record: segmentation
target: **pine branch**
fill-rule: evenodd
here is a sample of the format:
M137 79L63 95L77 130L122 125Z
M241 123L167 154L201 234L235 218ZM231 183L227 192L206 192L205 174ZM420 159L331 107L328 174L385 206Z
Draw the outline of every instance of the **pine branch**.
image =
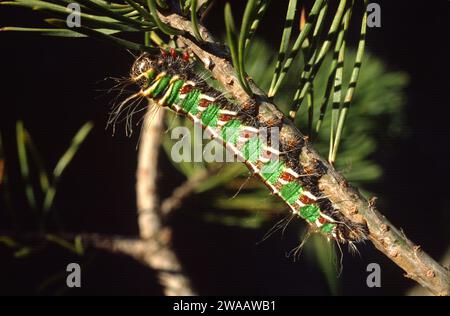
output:
M368 201L359 193L358 189L351 186L344 177L337 172L324 158L320 157L307 141L301 152L301 161L305 166L319 164L323 166L324 174L319 181L319 187L332 202L338 205L343 214L351 221L358 223L366 224L369 230L369 238L374 245L378 249L406 272L405 276L414 280L436 295L450 295L450 275L448 270L443 267L423 251L420 246L415 244L407 238L405 234L390 223L377 209L373 201ZM250 98L244 89L238 83L238 77L231 64L230 59L223 47L215 41L207 29L199 24L199 31L204 41L201 47L189 37L182 36L178 37L178 42L196 54L211 71L213 75L223 86L225 90L243 104ZM258 119L266 121L272 120L277 121L282 121L280 139L296 139L304 137L294 125L269 99L265 93L250 80L249 84L259 104L259 114ZM161 20L175 28L186 30L189 34L193 34L191 22L176 14L164 16L160 14Z
M146 115L146 122L143 123L146 128L143 129L139 148L136 189L138 213L138 221L141 240L132 247L131 246L120 248L122 252L127 252L136 249L136 253L130 253L132 256L144 261L149 266L157 271L160 282L164 289L164 295L195 295L189 279L184 273L181 264L171 246L171 235L170 228L162 224L162 219L160 215L161 206L157 190L158 160L164 116L164 111L159 111L154 115ZM151 118L150 122L147 121Z
M206 180L219 171L217 170L208 171L204 170L205 171L200 172L187 180L174 190L171 196L162 201L161 206L161 213L163 217L168 217L177 209L181 206L183 201L188 197L193 194L198 187Z
M153 119L143 123L147 127L142 130L139 152L136 187L137 206L138 210L139 238L131 238L123 236L103 235L92 233L81 233L75 234L59 232L55 234L42 231L34 232L17 233L13 231L0 231L1 241L14 248L18 242L32 243L49 241L80 254L84 251L77 251L77 247L73 245L73 240L81 242L80 248L91 247L132 257L153 270L156 274L165 295L172 296L183 296L196 294L192 287L190 280L184 272L181 264L172 248L170 227L162 223L161 206L157 189L158 160L164 115L164 111L159 111L154 115L147 115L146 119ZM56 175L58 177L67 164L76 149L71 147L56 168ZM87 133L91 126L87 123L81 132ZM74 138L74 143L80 142L80 136ZM25 130L18 135L24 137ZM3 155L0 151L0 160Z
M305 167L320 165L324 173L319 180L319 188L334 204L339 205L339 209L350 221L367 225L369 232L369 238L376 247L406 272L406 276L413 279L436 295L450 295L450 272L426 254L420 247L409 240L404 233L395 227L377 210L373 200L368 201L337 172L324 158L320 157L307 141L301 150L300 160ZM166 34L178 34L177 39L180 46L188 47L192 52L196 54L229 94L244 104L250 100L249 94L253 94L259 104L259 112L257 120L280 122L280 139L287 142L305 137L300 133L291 120L286 118L270 100L267 95L249 79L248 86L252 93L248 93L239 83L243 76L242 68L238 74L230 63L231 59L226 50L222 45L215 42L208 30L198 23L195 33L191 21L176 14L163 15L158 12L154 0L148 0L148 4L155 23ZM140 206L143 215L140 220L141 236L146 240L153 235L152 231L162 229L160 223L151 221L158 218ZM151 175L145 168L140 170L146 173L149 181L147 189L155 188L151 184L156 178L156 170L154 164L151 168L155 173ZM297 42L301 43L308 32L302 32L302 36ZM201 44L195 40L196 35L202 39ZM145 226L152 222L153 227ZM154 205L149 208L154 212ZM280 83L282 78L277 78Z
M189 279L187 278L173 252L167 245L170 241L170 232L166 229L158 231L158 237L149 239L135 238L117 235L109 235L93 233L59 233L56 235L51 235L39 232L32 232L19 234L9 231L0 231L0 236L7 236L11 239L26 243L40 243L44 241L55 241L58 245L65 244L72 248L71 244L74 239L80 240L84 248L92 248L101 250L120 255L128 256L138 261L155 272L163 289L163 293L168 296L191 296L196 294L191 287Z

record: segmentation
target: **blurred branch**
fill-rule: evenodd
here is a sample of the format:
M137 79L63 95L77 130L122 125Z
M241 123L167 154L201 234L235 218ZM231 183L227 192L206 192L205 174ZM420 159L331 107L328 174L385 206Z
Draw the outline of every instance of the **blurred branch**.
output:
M159 149L163 121L163 111L158 111L151 122L144 123L145 128L143 128L139 149L138 166L136 176L137 180L136 185L136 194L138 214L138 220L140 235L141 239L152 239L156 233L162 229L162 225L159 218L157 211L159 207L159 198L157 190L157 177L158 171L157 162L159 154Z
M0 231L0 236L9 236L5 239L15 243L8 246L12 247L15 246L16 241L31 242L31 243L58 240L58 244L64 243L68 245L72 244L72 241L77 239L81 241L84 249L88 247L109 252L115 254L130 256L156 272L163 288L164 294L170 296L193 295L195 294L191 288L188 280L181 272L179 263L171 250L167 247L167 243L170 239L167 231L161 232L161 236L152 239L130 238L124 236L112 235L105 235L93 233L82 233L78 234L66 233L60 233L57 235L51 235L40 232L18 233L7 231ZM65 248L74 248L72 246L68 246Z
M170 216L173 211L180 207L183 201L192 194L203 182L209 178L218 171L215 169L212 170L203 170L187 180L178 187L172 192L172 195L165 199L161 204L161 212L162 216L166 217Z
M42 245L48 242L53 242L69 250L81 255L84 249L83 245L101 249L114 253L119 253L133 257L156 272L164 293L171 296L195 295L189 280L183 271L181 264L172 248L171 241L171 231L169 227L162 224L159 199L157 190L158 158L164 116L163 111L159 111L154 115L147 115L142 132L139 152L136 187L139 230L140 238L129 238L121 236L110 236L95 234L75 234L61 233L51 234L44 231L39 232L17 233L13 231L0 232L0 241L15 249L15 256L23 256L31 253L31 248L18 242L16 240ZM57 181L92 127L92 123L87 123L75 136L70 147L59 161L53 173L54 178L52 186L56 186ZM18 144L23 146L22 151L22 157L26 155L25 142L26 131L20 122L18 128ZM1 148L0 147L0 168L3 164ZM54 197L56 190L47 190L47 197L50 191ZM24 174L28 175L30 170L26 169ZM183 196L189 195L186 191ZM28 167L28 163L22 165Z
M160 147L162 129L164 116L163 111L159 111L153 116L147 115L145 120L140 142L137 174L136 191L137 197L138 219L141 240L132 244L120 242L112 245L114 249L118 249L144 262L153 269L158 271L158 277L164 289L164 295L196 295L187 276L184 273L181 264L171 246L171 231L169 227L163 225L161 221L159 198L157 191L158 158Z
M364 198L357 189L351 186L345 178L341 175L323 158L319 156L309 143L305 140L305 146L302 147L300 156L303 166L314 166L319 164L322 168L324 174L319 181L319 187L332 202L338 205L344 216L354 222L366 224L369 230L369 238L377 248L406 272L406 276L416 281L436 295L450 295L450 275L448 270L443 267L429 256L417 245L408 239L405 234L390 223L376 208L374 203ZM239 82L238 77L230 62L230 58L223 47L217 43L207 29L199 24L199 31L203 40L202 47L199 46L188 37L180 36L178 41L197 55L200 59L211 71L215 79L219 81L230 95L240 101L241 106L251 99L242 86L234 83ZM286 141L305 138L295 126L293 122L285 117L283 113L272 103L262 90L249 79L249 84L259 105L258 120L280 122L281 131L280 136ZM191 22L176 14L160 15L162 21L178 29L183 29L192 36L193 32Z

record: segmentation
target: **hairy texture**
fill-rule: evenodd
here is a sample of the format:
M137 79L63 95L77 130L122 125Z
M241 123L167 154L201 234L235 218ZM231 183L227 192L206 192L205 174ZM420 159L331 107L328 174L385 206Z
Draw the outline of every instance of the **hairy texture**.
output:
M436 295L450 295L450 275L449 271L433 259L416 244L409 240L406 235L379 212L374 203L370 202L360 194L358 190L352 186L323 158L319 156L309 143L305 141L299 159L305 167L319 163L324 172L318 181L318 186L331 202L338 205L341 214L354 223L358 223L368 229L368 238L375 247L406 272L405 276L416 281ZM172 27L184 30L185 34L176 38L177 44L181 47L188 47L212 73L213 77L221 83L227 93L236 99L240 100L243 107L248 103L249 97L243 88L239 85L236 73L231 64L228 51L222 44L218 43L206 28L199 24L199 30L203 41L199 43L194 40L191 22L176 13L166 15L158 14L161 20ZM262 121L276 120L282 122L280 136L287 140L295 140L303 137L291 120L285 118L284 115L259 87L250 80L248 84L259 102L258 115L262 117Z
M325 174L318 180L319 187L334 204L338 204L341 212L345 217L368 228L368 238L376 248L388 257L406 272L406 276L416 281L436 295L450 295L450 275L449 271L433 259L416 244L409 240L403 232L397 228L377 210L375 204L368 201L337 172L324 158L320 157L307 141L302 149L300 160L304 166L314 165L319 162ZM241 100L244 106L249 98L244 89L239 85L236 73L231 64L229 55L225 47L216 41L208 30L199 24L199 31L203 40L200 44L194 40L191 22L178 14L158 15L163 22L175 28L185 30L186 34L177 38L177 42L180 47L188 47L211 71L214 77L223 85L226 92L235 98ZM251 89L259 101L259 114L268 120L275 118L282 121L282 136L288 139L297 139L303 136L290 120L285 118L283 114L259 87L250 80L249 84Z
M302 137L295 138L283 137L282 118L265 119L256 100L247 100L245 104L238 104L226 98L193 71L193 63L176 55L174 51L169 54L165 53L161 56L142 55L136 60L131 69L131 79L140 87L140 91L133 96L137 98L151 98L159 107L168 107L202 126L210 134L245 163L251 172L265 184L271 192L283 200L293 213L306 220L311 231L320 233L340 243L348 243L354 248L353 244L366 239L367 229L363 224L352 222L341 214L337 205L333 204L319 189L318 182L323 173L319 164L303 166L299 158L305 141ZM273 138L271 133L279 134L278 147L271 143ZM128 105L124 104L120 107L122 112ZM262 131L267 131L267 135L262 135Z

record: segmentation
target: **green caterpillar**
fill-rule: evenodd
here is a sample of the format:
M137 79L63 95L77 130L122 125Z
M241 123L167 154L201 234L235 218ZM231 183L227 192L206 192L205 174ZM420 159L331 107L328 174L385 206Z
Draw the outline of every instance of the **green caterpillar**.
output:
M167 107L201 126L245 163L251 172L263 182L272 193L280 197L293 212L308 223L311 231L320 233L340 243L347 243L354 248L354 243L366 240L367 228L362 225L351 222L342 215L338 209L329 199L322 197L317 182L320 175L319 168L312 170L302 167L298 157L304 140L280 140L280 149L260 141L260 127L277 127L277 122L263 122L258 115L258 107L256 103L249 103L238 106L225 97L218 91L210 86L193 71L192 64L187 55L179 56L172 50L170 54L164 53L161 58L145 54L137 59L131 68L131 81L140 86L140 91L131 98L150 98L161 107ZM114 112L117 117L123 109L125 102Z

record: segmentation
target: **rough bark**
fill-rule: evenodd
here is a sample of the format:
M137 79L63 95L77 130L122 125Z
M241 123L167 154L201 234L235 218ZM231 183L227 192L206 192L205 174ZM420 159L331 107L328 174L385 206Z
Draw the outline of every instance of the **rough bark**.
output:
M405 234L391 224L377 209L373 201L369 201L362 196L357 189L350 185L345 178L341 175L323 158L319 156L310 143L306 142L306 146L302 147L301 160L303 164L308 165L320 162L326 172L319 182L319 187L332 202L338 205L343 214L352 221L366 224L369 229L369 238L376 248L388 257L406 272L406 276L416 281L436 295L450 295L450 278L449 271L443 267L423 251L421 247L408 239ZM207 29L200 25L200 33L204 42L200 44L194 41L191 22L176 14L171 14L166 16L160 14L161 20L175 28L185 30L188 34L178 37L178 42L192 51L212 73L215 79L219 81L227 92L243 104L250 98L240 85L226 48L216 42ZM250 86L259 104L259 118L267 121L271 119L282 120L280 136L294 139L305 138L290 120L284 116L262 90L257 87L255 83L250 80Z

